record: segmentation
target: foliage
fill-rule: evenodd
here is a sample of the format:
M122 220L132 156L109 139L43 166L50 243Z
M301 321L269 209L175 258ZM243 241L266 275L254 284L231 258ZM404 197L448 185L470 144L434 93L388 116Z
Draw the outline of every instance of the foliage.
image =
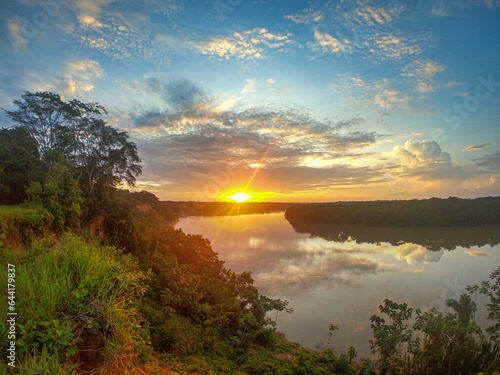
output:
M0 206L0 248L3 246L17 247L23 244L29 244L34 240L47 234L51 230L53 218L51 214L40 206L24 204L16 206Z
M413 328L424 333L424 341L412 360L412 373L419 374L455 374L459 373L472 374L477 370L482 368L483 363L477 363L482 336L480 327L471 320L477 307L468 295L462 295L459 301L448 299L447 304L456 312L444 314L433 309L427 312L416 311L416 321Z
M480 370L488 374L500 368L500 349L498 345L486 339L480 328L473 320L476 309L476 305L468 295L461 295L458 301L453 299L447 300L447 305L452 308L455 312L445 314L434 309L424 312L419 309L415 310L414 322L412 326L408 323L413 316L413 310L405 304L399 304L386 299L379 309L390 317L392 324L386 324L383 318L375 315L371 317L373 331L375 340L371 341L373 350L379 354L376 364L380 374L413 374L417 375L450 374L477 374ZM417 333L424 335L422 340L412 338Z
M185 354L190 354L202 348L217 350L217 339L238 347L245 347L253 341L260 341L266 345L272 345L272 339L265 327L273 327L272 322L266 315L270 310L287 311L287 302L271 299L259 294L249 273L238 274L225 269L207 240L200 236L188 235L165 224L162 218L151 211L145 212L136 211L134 215L139 250L137 254L142 268L151 270L151 280L144 311L152 325L152 340L158 350L179 350ZM177 334L179 327L185 337L189 331L195 338L192 342L186 341Z
M14 111L4 111L20 127L27 130L30 135L38 141L40 155L50 164L57 160L59 155L63 155L70 163L70 172L86 195L94 195L100 190L115 186L123 181L130 185L134 185L135 179L142 171L136 145L129 141L127 133L106 124L100 117L107 112L104 107L96 103L83 103L75 99L68 102L63 101L58 94L47 92L25 92L20 100L16 100L12 103L18 108Z
M25 190L30 183L40 178L40 168L42 165L38 150L38 144L26 129L20 128L14 128L12 129L0 129L0 204L18 204L23 202L27 197Z
M471 293L478 293L485 294L489 299L489 303L486 305L488 309L488 319L492 321L494 324L485 330L490 334L492 340L498 345L500 345L500 267L499 267L491 273L490 278L491 280L484 281L479 285L473 285L468 287L468 291Z
M292 223L308 222L339 224L404 227L409 226L472 226L500 224L500 197L488 197L472 199L460 199L453 196L446 199L433 198L424 200L390 201L344 202L317 204L305 204L295 205L287 209L285 218Z
M40 353L31 354L27 354L25 360L19 366L19 375L63 375L72 374L77 367L77 365L61 364L58 357L53 355L43 348Z
M31 319L24 324L19 324L20 334L21 338L17 342L19 350L19 354L32 351L32 347L38 350L44 350L51 355L55 355L62 362L64 353L69 356L75 355L77 349L76 345L77 341L72 332L71 322L67 321L61 322L55 318L51 321L44 321L38 322Z
M32 368L47 356L61 365L69 365L75 362L85 362L97 365L116 362L119 356L138 357L140 351L147 351L148 336L141 327L142 319L136 309L145 290L145 275L138 270L138 266L131 256L125 256L112 247L102 247L72 235L63 235L58 245L48 239L39 243L35 242L24 254L14 259L6 253L1 255L3 263L9 262L16 265L16 288L17 305L23 307L17 321L20 338L18 342L18 361L23 366ZM5 325L0 327L0 336L5 336ZM2 276L0 283L4 287L7 280ZM5 351L3 340L1 350Z
M36 182L31 184L27 191L30 201L36 204L42 205L53 216L53 224L56 229L61 230L68 228L75 228L79 226L82 200L82 193L78 186L76 181L70 175L68 161L61 156L57 160L50 168L42 183Z
M332 338L334 331L338 330L339 329L338 325L332 323L329 325L328 334L328 339L327 346L330 342L331 337Z
M69 105L61 100L60 96L56 94L48 92L39 92L35 93L25 92L22 96L22 100L14 100L13 104L18 108L16 111L5 111L10 118L21 127L26 129L37 141L39 145L41 155L45 156L48 151L53 149L56 142L55 135L57 131L68 120L65 114L69 112Z
M370 318L374 339L370 341L372 348L374 354L378 352L378 366L381 374L397 374L399 370L404 364L404 354L407 349L411 353L418 344L418 340L413 338L413 332L408 321L412 316L413 310L406 303L400 304L385 298L383 305L379 305L380 312L386 314L390 320L390 324L387 324L384 318L374 315Z

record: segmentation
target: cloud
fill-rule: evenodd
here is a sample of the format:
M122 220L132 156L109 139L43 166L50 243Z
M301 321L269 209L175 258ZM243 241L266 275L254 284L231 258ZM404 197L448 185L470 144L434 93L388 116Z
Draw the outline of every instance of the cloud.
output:
M305 10L301 13L293 15L285 15L284 18L287 19L292 20L294 23L299 24L303 24L316 23L320 21L324 18L324 15L319 11L315 11L311 8Z
M374 94L373 102L377 105L383 110L392 110L394 106L399 105L397 106L406 107L409 100L409 98L399 90L387 88L384 88Z
M483 157L479 158L473 159L474 165L477 167L482 167L489 171L493 172L497 172L500 171L500 152L495 153L487 155Z
M462 152L470 151L474 151L481 150L487 147L491 146L491 144L489 143L484 143L486 144L478 145L473 145L469 146L461 151L464 151Z
M408 140L403 147L399 145L393 148L392 155L399 166L390 172L394 179L402 179L412 184L409 188L416 191L436 190L448 189L448 191L453 191L458 195L463 195L468 192L463 185L466 181L480 174L484 174L484 170L475 169L470 166L465 166L454 164L449 153L443 151L437 142L431 141L414 142L413 140Z
M195 108L197 106L204 103L210 102L211 99L205 90L188 79L180 79L172 78L167 80L163 80L158 78L148 78L146 81L146 89L148 94L159 95L163 101L175 110L183 110Z
M268 84L270 85L274 85L275 83L275 79L273 78L269 78L267 81Z
M97 51L118 60L150 62L161 64L168 63L168 58L164 50L141 29L146 28L144 20L136 21L132 21L126 20L121 14L120 17L113 14L104 13L97 17L98 11L96 7L95 11L88 13L81 13L78 17L79 22L71 31L74 42L85 48ZM87 6L93 8L96 4L89 2Z
M370 58L378 58L384 61L389 60L400 60L415 57L419 55L423 52L423 48L418 44L409 38L405 38L402 36L395 36L393 33L378 33L371 37L367 37L370 42L370 46L367 51L370 52Z
M258 273L259 283L270 284L273 286L273 292L286 293L296 293L308 291L319 286L341 284L351 285L356 283L356 276L368 274L375 274L378 269L378 264L372 260L347 254L325 253L313 254L307 253L298 261L294 261L280 262L274 265L274 269Z
M484 251L474 250L464 250L465 253L475 257L491 257L494 255L492 254Z
M402 3L396 2L381 6L377 1L368 0L360 2L320 2L312 4L308 9L293 15L288 15L284 17L296 23L308 25L311 29L313 39L305 43L315 54L327 54L343 55L348 59L357 56L379 62L399 60L410 58L414 59L423 53L429 44L431 37L421 32L406 33L396 26L395 21L401 17L406 10Z
M263 59L268 57L268 53L285 52L289 51L287 46L296 44L291 33L281 34L275 34L264 28L255 28L255 29L232 33L232 36L216 36L206 40L194 41L192 40L187 43L191 49L201 54L217 57L222 60L227 60L231 58L254 60Z
M394 255L399 260L406 260L407 263L411 265L415 265L416 263L423 262L427 263L432 262L438 262L441 258L443 254L443 250L435 251L428 251L425 247L411 243L406 243L390 250L395 252Z
M439 63L428 60L416 60L404 68L403 76L409 77L415 80L417 85L416 90L421 93L431 92L434 91L433 80L435 75L440 72L445 70L445 67Z
M447 191L449 195L473 197L479 195L497 195L499 185L498 176L500 172L500 153L489 155L482 158L474 159L471 163L463 164L456 164L452 162L450 154L443 151L437 142L431 141L415 142L409 139L404 146L399 145L394 148L391 154L395 161L394 169L387 171L393 181L394 185L406 183L406 187L399 190L413 195L426 192L425 196L442 196L440 192Z
M76 9L79 15L82 15L94 17L98 17L101 14L103 6L104 8L114 0L77 0L72 2L72 6Z
M94 88L94 80L104 77L104 71L98 62L89 59L85 60L67 61L67 69L64 74L68 88L61 93L69 98L70 97L81 96L93 90Z
M245 94L258 92L257 91L256 86L256 79L245 79L246 84L244 88L243 88L241 92Z
M451 166L451 158L449 153L443 152L437 142L433 141L414 142L413 140L408 140L404 146L396 146L393 150L393 155L400 161L403 166L410 168L415 168L424 166L440 164L441 165Z
M438 1L433 7L431 11L431 14L434 16L447 17L449 14L449 10L445 3L442 1Z
M93 101L92 92L96 83L105 76L105 72L98 62L90 59L81 59L73 57L66 60L61 59L47 64L43 64L38 61L25 61L10 65L8 75L4 74L0 75L2 86L7 87L14 88L20 91L51 91L60 94L64 100L70 100L74 98L85 101ZM8 101L20 93L13 92L8 96Z
M317 51L321 51L326 53L337 54L341 54L346 52L347 46L351 43L346 39L340 41L327 33L323 33L316 29L315 28L314 33L315 43L308 42L308 45L312 50Z
M357 16L362 19L370 25L377 24L381 25L387 22L391 22L393 18L392 13L390 9L386 9L383 7L373 7L370 5L366 5L365 8L360 7L356 11Z
M371 107L375 106L377 110L381 110L387 113L396 108L407 108L410 98L407 94L395 87L393 81L388 79L384 79L369 81L364 80L358 75L342 74L338 74L336 80L330 84L330 89L338 94L348 101L361 104L367 107Z
M14 17L7 21L7 30L8 32L7 37L9 40L11 45L15 52L17 52L25 48L28 42L28 40L23 30L23 24L22 20L18 17Z
M232 183L246 185L254 169L250 165L260 162L267 150L267 156L254 183L264 189L291 192L295 189L318 189L340 184L351 185L383 180L379 167L352 167L347 161L362 156L365 148L377 142L379 137L375 132L364 130L364 119L357 117L342 120L316 119L307 111L288 106L253 107L237 110L224 105L192 81L170 78L151 78L134 84L134 89L146 96L117 122L121 124L128 124L128 130L135 138L143 155L141 159L149 161L144 173L144 179L151 180L167 175L182 189L192 189L193 185L206 183L214 169L224 169L226 165L239 166L240 177ZM342 166L335 163L338 158L345 158ZM168 173L173 168L177 173ZM252 87L253 81L246 82Z
M432 15L438 17L444 17L455 16L459 14L462 14L472 8L479 7L496 8L500 8L500 0L482 0L456 1L446 1L440 0L436 2L430 2L427 4L423 4L423 8L429 10Z

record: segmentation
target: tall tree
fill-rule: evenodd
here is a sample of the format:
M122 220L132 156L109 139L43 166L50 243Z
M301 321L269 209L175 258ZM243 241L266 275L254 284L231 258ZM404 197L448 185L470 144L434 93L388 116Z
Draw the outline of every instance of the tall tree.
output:
M75 177L82 188L92 193L98 188L114 186L122 181L133 187L135 183L135 177L140 175L142 171L136 145L129 141L128 133L105 124L101 119L93 119L85 122L85 125L73 133L71 139L73 146L68 156L73 163L75 170Z
M71 168L73 175L85 193L92 195L98 187L112 187L123 181L131 186L135 184L135 179L142 171L136 145L130 141L127 133L108 125L101 119L102 115L108 113L104 107L96 103L83 103L75 99L68 102L63 101L59 95L49 92L25 92L21 99L13 102L18 109L14 111L4 110L8 116L21 127L25 129L38 141L40 153L46 160L57 160L52 156L62 153L71 163Z
M10 111L4 110L11 119L21 127L27 129L32 136L38 141L41 156L43 156L48 150L53 149L55 142L55 135L60 126L64 124L69 107L68 104L61 100L59 95L49 92L38 92L34 93L26 92L22 95L22 100L14 100L13 103L18 109L14 111Z

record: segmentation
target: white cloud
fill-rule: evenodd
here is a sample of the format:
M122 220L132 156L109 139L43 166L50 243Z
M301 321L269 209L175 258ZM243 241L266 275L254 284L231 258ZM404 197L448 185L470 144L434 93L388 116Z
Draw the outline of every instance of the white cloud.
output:
M308 24L313 22L316 23L320 21L324 18L324 13L323 15L321 11L316 11L311 8L304 10L301 14L289 15L285 15L284 19L288 19L291 20L297 24Z
M102 12L102 8L112 2L114 0L79 0L71 2L72 6L76 8L79 16L83 15L97 18Z
M134 22L130 22L119 17L112 15L103 14L99 17L83 13L78 16L79 23L71 32L74 41L82 46L92 50L96 50L115 59L132 61L137 60L162 64L168 63L168 59L165 53L165 49L161 46L141 29L140 25L134 26Z
M407 108L410 98L407 94L393 86L396 82L392 80L384 79L373 81L366 81L358 75L339 74L334 82L330 85L330 89L352 103L358 103L371 108L375 105L376 110L386 113L398 107Z
M330 53L334 54L345 53L347 57L354 55L379 61L396 60L401 60L405 58L414 58L424 51L429 41L429 35L417 34L410 35L401 31L397 31L394 21L400 17L406 9L402 3L393 4L389 2L384 6L380 6L377 2L370 0L351 2L323 2L314 4L308 9L294 15L287 15L286 18L298 23L310 25L314 41L307 42L308 47L315 53Z
M20 50L25 48L28 42L28 40L23 33L22 28L22 20L17 17L7 20L7 28L8 34L7 36L14 51L17 52Z
M408 140L404 146L397 145L393 150L393 154L404 166L412 168L427 165L438 164L451 165L451 158L449 153L443 152L440 146L434 141L429 141L415 142L412 140Z
M94 80L104 77L104 71L98 62L88 59L84 60L71 61L67 63L67 69L64 75L69 88L65 94L67 96L79 96L85 93L92 91L94 87Z
M376 7L369 5L364 6L366 7L359 7L356 11L356 15L370 25L377 24L381 25L387 22L391 22L393 18L391 10L387 9L383 7Z
M429 251L423 246L411 243L406 243L397 247L393 251L396 253L394 254L397 260L406 260L407 263L411 265L415 265L416 263L423 262L427 263L432 262L438 262L441 258L443 254L443 250L435 251Z
M267 81L268 84L271 85L275 84L275 79L273 78L269 78Z
M434 86L433 84L434 76L440 72L444 71L446 68L442 65L436 62L428 60L416 60L404 68L403 76L411 78L416 81L416 91L423 93L430 92L434 91Z
M256 79L252 79L245 79L246 83L245 87L243 88L241 92L245 94L254 93L257 91L256 86Z
M381 87L380 90L375 91L373 102L377 105L383 110L388 111L392 110L395 106L399 105L401 107L407 107L407 103L409 102L409 98L404 94L400 91L396 89L384 88Z
M390 34L385 33L379 33L368 37L369 45L365 53L369 52L369 58L378 58L384 61L387 60L400 60L406 58L411 58L419 55L423 52L423 48L417 43L413 41L409 38L405 38L401 36L397 36Z
M316 29L315 28L314 33L315 43L308 42L308 45L312 50L317 51L334 54L338 54L345 53L350 43L347 39L340 41L338 39L327 33L323 33Z
M256 29L240 32L236 32L231 36L217 36L207 40L201 41L189 41L188 44L192 49L204 55L216 56L221 59L228 59L233 58L253 60L267 58L267 54L268 50L273 50L273 52L287 52L288 45L296 44L291 33L281 34L275 34L264 28L254 28Z

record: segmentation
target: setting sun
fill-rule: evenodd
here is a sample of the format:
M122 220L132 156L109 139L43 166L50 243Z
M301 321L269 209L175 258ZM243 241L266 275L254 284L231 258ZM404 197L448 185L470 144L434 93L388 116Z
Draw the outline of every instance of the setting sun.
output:
M239 192L227 197L239 203L241 203L247 201L248 199L252 197L252 196L247 194L243 192Z

